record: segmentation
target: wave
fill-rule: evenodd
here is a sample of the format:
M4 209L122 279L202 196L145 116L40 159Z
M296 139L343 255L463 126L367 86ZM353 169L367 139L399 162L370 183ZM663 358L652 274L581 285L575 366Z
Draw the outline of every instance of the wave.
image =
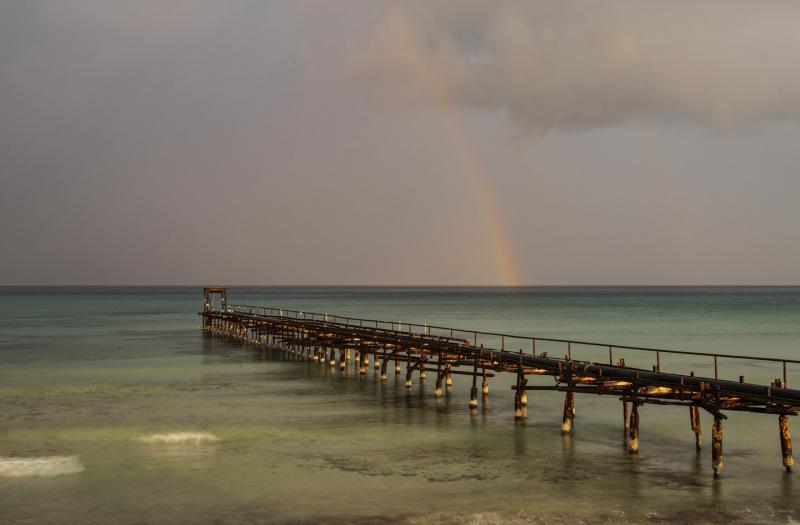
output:
M43 477L51 477L66 474L78 473L83 471L84 467L77 456L49 456L47 457L32 457L26 458L0 457L0 477L9 477L13 478L38 476Z
M184 444L192 444L190 445L217 443L221 439L213 434L206 432L173 432L175 433L154 434L138 438L137 440L144 443L153 444L177 445Z

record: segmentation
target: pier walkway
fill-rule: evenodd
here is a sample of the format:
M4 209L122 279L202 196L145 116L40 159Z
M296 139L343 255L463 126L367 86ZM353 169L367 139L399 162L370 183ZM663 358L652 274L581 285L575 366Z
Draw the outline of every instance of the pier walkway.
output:
M479 383L482 396L489 395L489 379L500 373L514 374L514 416L519 419L527 418L527 392L533 390L553 390L565 393L561 433L572 431L575 414L575 393L614 396L621 401L624 433L628 452L637 455L639 446L639 406L645 404L686 406L697 450L703 445L699 411L704 410L712 414L711 452L714 477L718 477L723 465L723 421L732 410L777 415L783 465L789 473L794 466L789 419L800 411L800 390L788 388L788 366L800 364L794 360L602 344L591 342L521 336L424 325L365 319L258 306L228 304L226 288L205 288L201 327L206 333L237 339L245 343L287 352L295 356L343 369L352 362L363 376L368 374L370 359L381 380L387 380L389 363L394 362L394 374L405 373L405 387L411 387L415 376L424 381L429 371L435 378L435 397L443 396L443 386L452 386L452 376L458 374L471 376L470 409L478 408ZM769 385L748 383L742 375L735 381L719 378L720 359L746 360L773 365L779 375ZM662 360L668 356L689 356L706 359L714 366L712 378L662 371ZM653 359L652 370L627 366L621 353L642 352ZM552 386L528 385L528 376L550 376L555 380ZM572 354L577 347L595 349L596 360L579 359ZM483 340L493 342L495 347L484 346ZM554 355L553 348L561 348L559 355Z

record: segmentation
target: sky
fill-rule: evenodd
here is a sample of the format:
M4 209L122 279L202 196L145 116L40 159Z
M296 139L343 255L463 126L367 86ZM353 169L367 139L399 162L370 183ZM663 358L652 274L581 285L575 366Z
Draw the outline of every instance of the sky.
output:
M800 284L800 3L793 1L484 1L284 0L3 0L0 13L0 284L616 285Z

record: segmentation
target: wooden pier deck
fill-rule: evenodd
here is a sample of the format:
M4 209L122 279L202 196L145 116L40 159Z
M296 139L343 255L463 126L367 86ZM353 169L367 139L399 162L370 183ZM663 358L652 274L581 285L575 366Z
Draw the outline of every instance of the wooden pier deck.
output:
M783 466L790 473L794 465L789 418L800 412L800 390L788 388L788 365L800 364L794 360L682 351L492 333L434 326L355 318L258 306L228 304L226 288L205 288L201 329L210 334L236 339L248 344L278 350L316 362L345 369L352 361L362 375L367 375L371 358L382 381L387 379L389 362L394 362L394 374L401 374L405 365L405 386L411 388L415 373L421 381L431 372L435 378L435 397L443 396L443 385L450 387L454 373L472 377L469 407L478 408L479 381L482 395L489 396L489 378L500 373L514 374L514 414L517 419L527 418L527 390L551 390L565 393L561 433L569 433L575 421L575 393L614 396L621 401L624 433L628 452L637 455L639 447L639 406L644 404L684 406L688 408L690 427L695 435L695 447L700 450L702 443L699 410L712 414L711 455L714 476L718 477L723 465L723 421L732 410L777 415ZM749 360L774 365L781 375L768 385L749 383L740 375L738 381L720 379L718 371L719 359ZM713 378L661 371L662 358L676 355L702 357L713 362ZM652 370L627 366L623 358L614 359L624 351L645 353L654 357ZM573 359L573 348L599 348L602 361ZM555 380L552 386L528 386L528 376L550 376ZM545 343L563 348L563 355L551 355L540 349ZM484 347L480 340L499 341L499 348ZM521 347L513 352L512 345Z

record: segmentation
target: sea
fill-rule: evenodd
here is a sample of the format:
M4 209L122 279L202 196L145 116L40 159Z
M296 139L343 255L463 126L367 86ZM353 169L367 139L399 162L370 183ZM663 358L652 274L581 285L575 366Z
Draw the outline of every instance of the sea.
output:
M621 401L611 396L577 395L574 431L564 437L560 431L564 393L530 390L527 420L514 420L511 373L490 378L490 393L473 412L468 408L470 377L458 375L443 397L435 399L433 377L405 389L402 374L382 382L372 368L362 377L352 364L344 371L201 332L202 287L0 287L0 524L113 523L479 524L512 523L570 524L621 523L796 523L800 518L800 473L789 474L782 468L777 415L730 412L724 423L724 468L719 479L712 478L709 414L701 414L705 448L697 453L686 407L645 405L641 409L639 456L626 454ZM230 287L228 302L516 335L723 354L717 372L724 379L768 382L782 376L782 363L738 359L738 355L800 360L800 287ZM663 354L660 368L680 373L713 374L713 364L707 356ZM654 363L652 353L615 349L614 357L649 370ZM575 345L572 358L606 362L608 346ZM513 348L521 340L486 337L480 344ZM800 364L787 366L788 386L800 385ZM563 356L563 343L544 343L537 350ZM531 384L552 385L552 377L532 378Z

